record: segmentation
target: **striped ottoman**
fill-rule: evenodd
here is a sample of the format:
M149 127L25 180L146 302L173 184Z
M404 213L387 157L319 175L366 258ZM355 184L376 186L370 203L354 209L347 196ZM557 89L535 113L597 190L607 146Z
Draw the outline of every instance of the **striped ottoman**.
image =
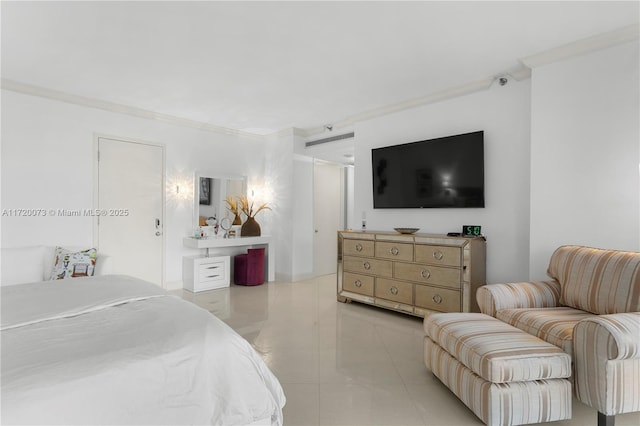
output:
M571 357L557 347L490 316L478 313L437 313L425 317L424 361L427 367L466 405L487 425L517 425L570 419L572 403L570 376L571 372Z

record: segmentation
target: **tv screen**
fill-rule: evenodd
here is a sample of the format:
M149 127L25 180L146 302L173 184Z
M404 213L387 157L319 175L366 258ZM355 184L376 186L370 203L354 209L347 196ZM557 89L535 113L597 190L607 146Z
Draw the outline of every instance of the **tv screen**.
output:
M475 132L404 144L372 149L373 195L374 208L484 208L484 131Z

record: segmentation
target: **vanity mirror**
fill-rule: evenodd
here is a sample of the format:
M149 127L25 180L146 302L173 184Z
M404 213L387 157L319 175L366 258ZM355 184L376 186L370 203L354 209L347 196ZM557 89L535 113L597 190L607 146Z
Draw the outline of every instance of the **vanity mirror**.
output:
M246 177L229 175L225 176L213 173L200 171L195 173L194 184L194 227L207 226L212 222L207 223L207 219L214 218L219 222L225 217L233 218L227 208L225 201L227 196L246 196L247 186L247 182Z

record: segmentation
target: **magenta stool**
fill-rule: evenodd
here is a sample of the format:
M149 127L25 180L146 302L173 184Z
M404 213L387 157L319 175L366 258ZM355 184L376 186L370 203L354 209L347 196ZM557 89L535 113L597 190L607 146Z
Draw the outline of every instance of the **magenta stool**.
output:
M234 284L250 286L264 284L264 258L265 248L256 248L254 249L248 249L246 254L236 255L234 258Z

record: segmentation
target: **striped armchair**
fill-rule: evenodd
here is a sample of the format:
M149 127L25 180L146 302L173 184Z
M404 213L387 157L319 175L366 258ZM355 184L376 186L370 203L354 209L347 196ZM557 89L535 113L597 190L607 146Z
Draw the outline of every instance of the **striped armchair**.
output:
M640 411L640 253L600 249L578 246L561 246L552 254L547 274L552 279L545 281L483 285L476 294L481 312L506 322L559 347L572 356L574 390L578 400L598 410L598 425L613 426L616 414Z

